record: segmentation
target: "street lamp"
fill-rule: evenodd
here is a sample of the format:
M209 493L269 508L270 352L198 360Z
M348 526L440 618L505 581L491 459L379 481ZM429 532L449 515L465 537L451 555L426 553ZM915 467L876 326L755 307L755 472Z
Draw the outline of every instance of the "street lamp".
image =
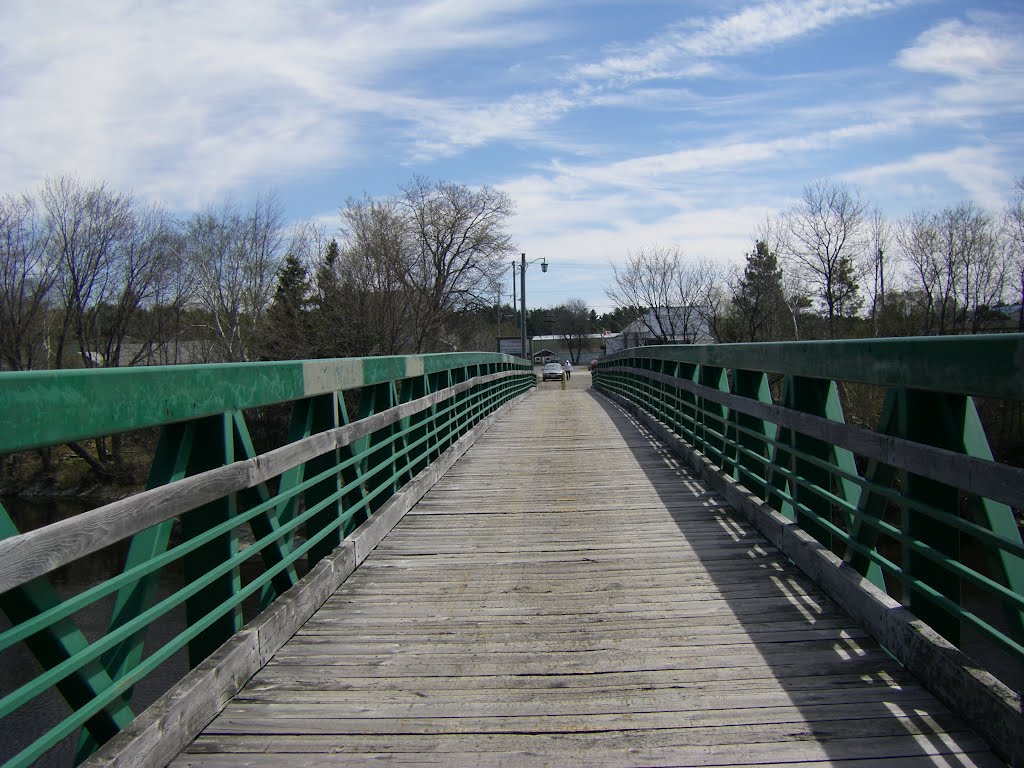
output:
M532 356L527 348L526 333L526 304L525 275L527 267L540 260L542 272L547 273L548 267L545 256L528 262L526 260L526 253L521 253L520 278L521 323L520 328L520 335L522 354L525 359L532 361ZM515 263L513 260L513 295L515 290Z

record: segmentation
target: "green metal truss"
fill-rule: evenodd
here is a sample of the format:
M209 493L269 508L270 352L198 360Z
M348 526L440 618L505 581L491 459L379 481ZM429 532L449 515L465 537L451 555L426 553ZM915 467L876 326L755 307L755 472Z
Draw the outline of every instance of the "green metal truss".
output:
M1024 398L1024 334L986 336L693 346L660 346L628 350L603 358L594 374L595 385L645 408L723 470L835 552L878 587L888 591L954 644L959 644L967 627L1024 663L1024 545L1012 510L1024 508L1024 470L996 465L973 399L980 396L1019 404ZM884 406L873 437L846 426L839 388L850 385L871 385L885 392ZM1002 621L990 615L985 602L1002 605ZM782 382L780 397L772 398L770 377ZM971 490L985 476L989 495ZM934 470L940 466L963 466L959 473Z

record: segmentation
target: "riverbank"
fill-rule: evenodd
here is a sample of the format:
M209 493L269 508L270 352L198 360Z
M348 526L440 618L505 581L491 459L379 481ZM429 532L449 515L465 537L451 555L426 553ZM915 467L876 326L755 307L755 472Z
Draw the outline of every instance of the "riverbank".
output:
M134 445L124 449L122 465L112 465L100 473L85 459L66 446L57 447L51 450L48 462L44 460L42 453L34 451L3 458L0 467L0 497L17 499L36 504L75 501L90 507L108 503L137 493L145 488L150 458L147 452Z

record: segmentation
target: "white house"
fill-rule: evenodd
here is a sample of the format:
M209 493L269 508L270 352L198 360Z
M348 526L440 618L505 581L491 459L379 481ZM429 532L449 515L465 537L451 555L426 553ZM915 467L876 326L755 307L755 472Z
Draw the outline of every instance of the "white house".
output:
M658 344L705 344L714 342L707 320L708 312L705 307L688 306L650 309L627 326L620 333L605 338L606 353L609 354L629 348Z

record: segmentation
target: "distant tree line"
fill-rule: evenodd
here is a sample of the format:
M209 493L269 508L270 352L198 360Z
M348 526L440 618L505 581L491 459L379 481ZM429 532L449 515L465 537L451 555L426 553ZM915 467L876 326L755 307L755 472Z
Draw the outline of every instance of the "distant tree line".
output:
M505 265L516 249L507 228L516 208L508 194L489 187L477 188L416 178L393 197L349 199L341 214L342 242L331 241L315 269L310 299L314 328L309 335L312 345L306 356L319 357L378 355L494 348L495 322L493 314ZM300 290L292 292L291 302L300 302ZM286 287L281 284L274 304L279 302Z
M515 206L504 192L416 178L390 198L349 200L340 213L341 239L328 239L323 229L309 222L287 225L280 201L272 194L261 194L249 208L228 201L181 218L105 185L63 176L47 179L36 192L0 197L0 367L11 370L77 367L96 367L425 352L493 346L495 290L507 260L515 250L507 228Z
M273 194L262 194L247 208L228 201L180 218L103 184L63 176L47 179L36 192L0 197L0 366L10 370L395 354L493 348L495 336L518 335L517 311L503 300L501 285L516 248L508 231L515 203L503 192L416 177L388 198L350 198L340 210L337 238L310 222L286 224L281 203ZM970 202L889 221L851 186L822 180L805 186L800 202L760 225L742 267L729 270L707 258L687 256L680 246L645 246L627 254L606 289L615 311L599 316L578 299L527 314L528 333L562 336L575 356L594 346L585 336L646 323L646 342L743 341L974 333L1024 329L1024 179L1018 181L1004 210L992 213Z
M1015 184L1011 202L1001 211L992 213L969 201L937 212L918 211L898 221L889 221L849 185L821 180L805 187L800 203L767 220L758 228L742 268L727 270L703 257L687 258L680 247L647 246L628 254L623 266L616 268L606 293L617 308L638 311L637 317L651 325L647 337L652 344L704 337L719 342L765 341L876 336L908 336L1024 331L1024 177ZM678 312L656 312L667 307L680 308Z
M742 266L729 268L703 255L688 256L680 245L646 245L627 253L605 288L614 310L599 316L578 298L553 307L528 311L528 334L558 336L575 363L585 352L599 353L603 342L587 337L606 331L626 334L625 345L710 342L746 342L1024 331L1024 177L1013 187L1009 204L995 213L968 201L936 212L922 210L892 222L849 185L822 180L805 186L800 202L759 225Z

